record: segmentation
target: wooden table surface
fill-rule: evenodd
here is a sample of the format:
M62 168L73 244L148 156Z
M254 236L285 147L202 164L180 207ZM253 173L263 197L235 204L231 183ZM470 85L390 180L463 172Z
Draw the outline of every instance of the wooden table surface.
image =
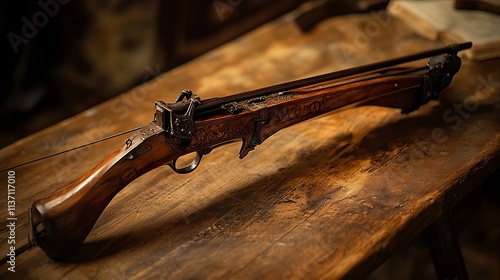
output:
M281 131L266 141L242 160L238 159L239 143L220 148L205 157L196 171L187 175L174 174L166 165L141 177L120 192L103 214L83 246L65 263L53 262L38 247L17 257L15 273L10 272L5 264L1 266L0 278L37 279L156 279L160 278L273 279L332 278L365 276L473 189L499 167L500 135L500 59L477 63L465 60L461 70L443 94L440 102L432 102L408 115L401 115L399 110L376 107L361 107L309 121ZM155 100L173 101L185 87L205 98L228 95L277 83L383 60L441 46L442 44L421 39L402 23L382 13L342 16L326 20L310 33L302 34L292 21L296 14L291 13L172 71L83 113L19 141L0 151L0 169L125 130L147 124L153 119ZM25 242L28 230L27 209L34 200L45 197L80 177L128 138L123 136L87 148L15 169L16 191L16 245ZM0 252L7 253L7 173L3 172L0 177L2 187L0 221ZM157 67L152 64L145 77Z

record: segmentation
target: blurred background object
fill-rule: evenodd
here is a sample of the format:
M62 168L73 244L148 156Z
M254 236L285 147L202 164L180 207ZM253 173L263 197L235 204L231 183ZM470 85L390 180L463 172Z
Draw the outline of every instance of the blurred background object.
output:
M464 57L477 61L490 59L500 57L500 32L498 32L498 26L500 26L500 16L495 13L500 5L500 0L476 1L444 0L434 1L421 0L419 1L397 0L392 0L388 7L388 11L395 17L406 23L410 27L419 35L430 40L439 40L447 44L459 43L466 41L470 41L474 42L474 47L464 52ZM490 7L492 11L484 11Z
M456 9L460 9L479 10L497 14L498 15L500 15L500 1L498 0L455 0L455 7Z

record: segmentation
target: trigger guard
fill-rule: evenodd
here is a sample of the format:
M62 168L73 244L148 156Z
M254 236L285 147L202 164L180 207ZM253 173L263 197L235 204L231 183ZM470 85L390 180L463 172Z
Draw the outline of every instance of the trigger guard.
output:
M173 171L179 174L187 174L195 170L199 165L204 154L201 150L196 152L196 157L186 166L181 168L177 168L176 165L177 159L174 160L166 164L173 170Z

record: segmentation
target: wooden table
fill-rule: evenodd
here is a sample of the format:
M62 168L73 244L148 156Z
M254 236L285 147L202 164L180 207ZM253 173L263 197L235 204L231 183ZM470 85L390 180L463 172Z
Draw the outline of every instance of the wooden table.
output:
M166 166L146 174L121 191L101 217L83 246L73 258L64 263L51 261L38 247L16 258L15 274L8 271L5 264L1 266L0 278L102 279L215 278L285 279L358 277L367 275L403 245L437 219L499 167L500 136L499 59L479 63L466 61L450 87L444 91L440 102L432 102L408 115L401 115L399 110L376 107L362 107L306 122L277 133L242 160L237 159L239 144L217 149L204 158L199 168L189 175L176 175ZM26 138L0 151L0 169L109 135L146 124L152 120L155 100L173 101L185 87L205 98L228 95L281 82L383 60L437 47L442 44L421 39L402 23L383 14L347 15L326 20L308 34L301 34L292 21L297 12L279 19L124 94L41 132ZM45 197L75 180L99 162L128 137L124 136L63 155L15 169L16 191L16 242L25 242L28 230L27 209L35 199ZM7 212L1 211L0 249L3 255L8 250ZM7 172L1 174L2 193L0 204L6 210Z

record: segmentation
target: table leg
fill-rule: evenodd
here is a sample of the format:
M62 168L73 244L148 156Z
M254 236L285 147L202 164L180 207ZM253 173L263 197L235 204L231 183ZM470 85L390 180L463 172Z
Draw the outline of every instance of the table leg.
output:
M436 271L438 279L456 279L460 280L465 279L469 279L467 271L454 225L453 223L451 211L447 211L425 230L425 233Z

